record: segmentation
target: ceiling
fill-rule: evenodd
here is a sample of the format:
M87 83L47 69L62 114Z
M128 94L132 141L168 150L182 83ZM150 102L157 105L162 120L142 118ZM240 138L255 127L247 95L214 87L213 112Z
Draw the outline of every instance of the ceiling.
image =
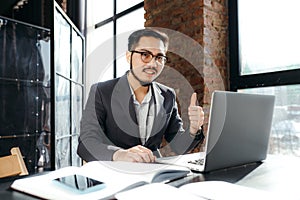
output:
M8 13L10 13L10 12L12 8L19 0L0 0L0 15L4 15Z

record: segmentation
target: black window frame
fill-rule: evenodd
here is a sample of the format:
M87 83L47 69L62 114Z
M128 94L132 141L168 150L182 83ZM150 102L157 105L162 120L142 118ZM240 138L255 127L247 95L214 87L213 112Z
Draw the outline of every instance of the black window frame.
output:
M111 22L113 22L113 78L116 78L117 76L117 54L116 46L117 46L116 42L117 26L117 20L122 17L132 12L144 7L144 1L141 2L119 13L117 13L117 0L113 0L113 16L106 19L102 21L95 24L94 27L96 29L105 25Z
M229 47L230 77L230 91L236 91L239 89L255 88L273 86L280 86L289 85L300 84L300 69L287 70L272 72L255 74L247 75L241 75L240 70L241 68L239 52L238 14L238 0L228 0L229 38Z

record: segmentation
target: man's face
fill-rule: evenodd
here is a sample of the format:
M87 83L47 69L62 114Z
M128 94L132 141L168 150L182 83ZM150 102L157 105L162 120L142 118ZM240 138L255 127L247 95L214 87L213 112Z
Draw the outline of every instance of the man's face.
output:
M165 56L166 54L166 49L162 41L159 39L152 37L141 37L136 47L133 51L137 51L135 52L127 52L126 55L127 60L130 64L130 60L132 57L132 69L134 73L141 81L150 83L151 82L157 78L160 74L164 66L165 65L160 63L158 57L157 59L154 57L160 55ZM149 62L145 62L145 59L143 61L142 56L145 58L145 54L137 53L139 52L143 52L152 54L153 56L152 60ZM131 58L131 54L133 54L132 56Z

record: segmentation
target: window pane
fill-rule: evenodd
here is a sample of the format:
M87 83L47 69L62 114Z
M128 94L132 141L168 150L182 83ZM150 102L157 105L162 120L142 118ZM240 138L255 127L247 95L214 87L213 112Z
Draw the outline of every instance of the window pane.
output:
M79 83L83 83L83 76L82 78L83 71L82 67L83 63L83 44L84 46L83 40L73 29L72 32L72 53L71 57L72 61L72 67L71 71L72 73L71 77L73 80L74 81Z
M88 39L89 50L87 60L87 66L86 70L87 76L87 89L89 89L91 84L95 83L95 82L107 80L113 78L113 69L112 65L113 59L113 22L105 25L98 28L89 34Z
M273 120L269 146L269 154L292 154L300 157L300 85L290 85L288 86L283 86L262 88L248 89L242 89L238 92L256 93L261 94L271 94L275 95L275 107L273 116Z
M57 169L65 167L71 166L71 160L70 149L71 145L70 143L71 137L64 137L66 138L61 138L56 140L55 158L55 163L56 167L55 168Z
M138 0L125 0L127 1L122 0L118 0L116 1L117 3L117 7L116 5L117 11L117 13L119 13L125 10L138 4L144 1Z
M71 110L72 116L71 120L72 120L71 124L72 132L71 131L72 137L71 141L72 143L71 153L72 155L72 166L80 166L81 162L81 159L78 157L77 152L78 141L78 137L80 133L80 121L82 116L83 100L83 87L74 83L71 84L72 90L72 99L71 104L72 108Z
M300 4L300 0L288 0L284 1L274 0L252 0L250 1L238 1L239 39L240 49L241 75L261 73L300 68L300 58L299 54L300 38L300 26L296 25L300 16L299 8ZM266 9L268 12L266 15Z
M104 20L113 16L113 2L112 0L103 2L102 0L88 0L87 3L88 15L93 15L88 17L92 17L93 22L96 24Z
M55 14L54 33L56 39L54 40L54 44L55 52L54 50L55 64L55 68L57 72L69 78L70 76L70 59L71 39L70 37L71 33L71 29L70 25L62 15L56 10Z
M144 9L142 8L122 17L117 20L117 33L116 44L117 50L116 48L117 56L117 77L122 76L128 69L129 71L129 65L126 60L125 55L127 48L128 41L128 37L133 31L144 28L144 21L145 23L144 16ZM127 23L129 22L135 22L133 23Z
M63 77L57 75L56 80L56 84L55 93L56 91L55 98L55 131L56 137L60 137L68 135L70 135L70 120L71 122L70 115L70 81L69 81Z

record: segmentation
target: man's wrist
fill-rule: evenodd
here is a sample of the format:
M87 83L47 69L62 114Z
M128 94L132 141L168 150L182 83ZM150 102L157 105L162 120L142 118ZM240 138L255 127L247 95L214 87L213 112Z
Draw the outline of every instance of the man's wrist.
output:
M190 136L195 137L198 135L200 135L202 132L202 128L200 127L197 131L196 133L191 133L190 131Z
M121 158L124 151L123 149L118 149L120 150L116 150L113 154L112 159L112 161L116 161L120 160L120 156Z
M205 137L203 133L203 129L201 128L194 134L190 133L190 135L193 139L194 137L194 140L199 140L200 142L201 143L202 143Z

